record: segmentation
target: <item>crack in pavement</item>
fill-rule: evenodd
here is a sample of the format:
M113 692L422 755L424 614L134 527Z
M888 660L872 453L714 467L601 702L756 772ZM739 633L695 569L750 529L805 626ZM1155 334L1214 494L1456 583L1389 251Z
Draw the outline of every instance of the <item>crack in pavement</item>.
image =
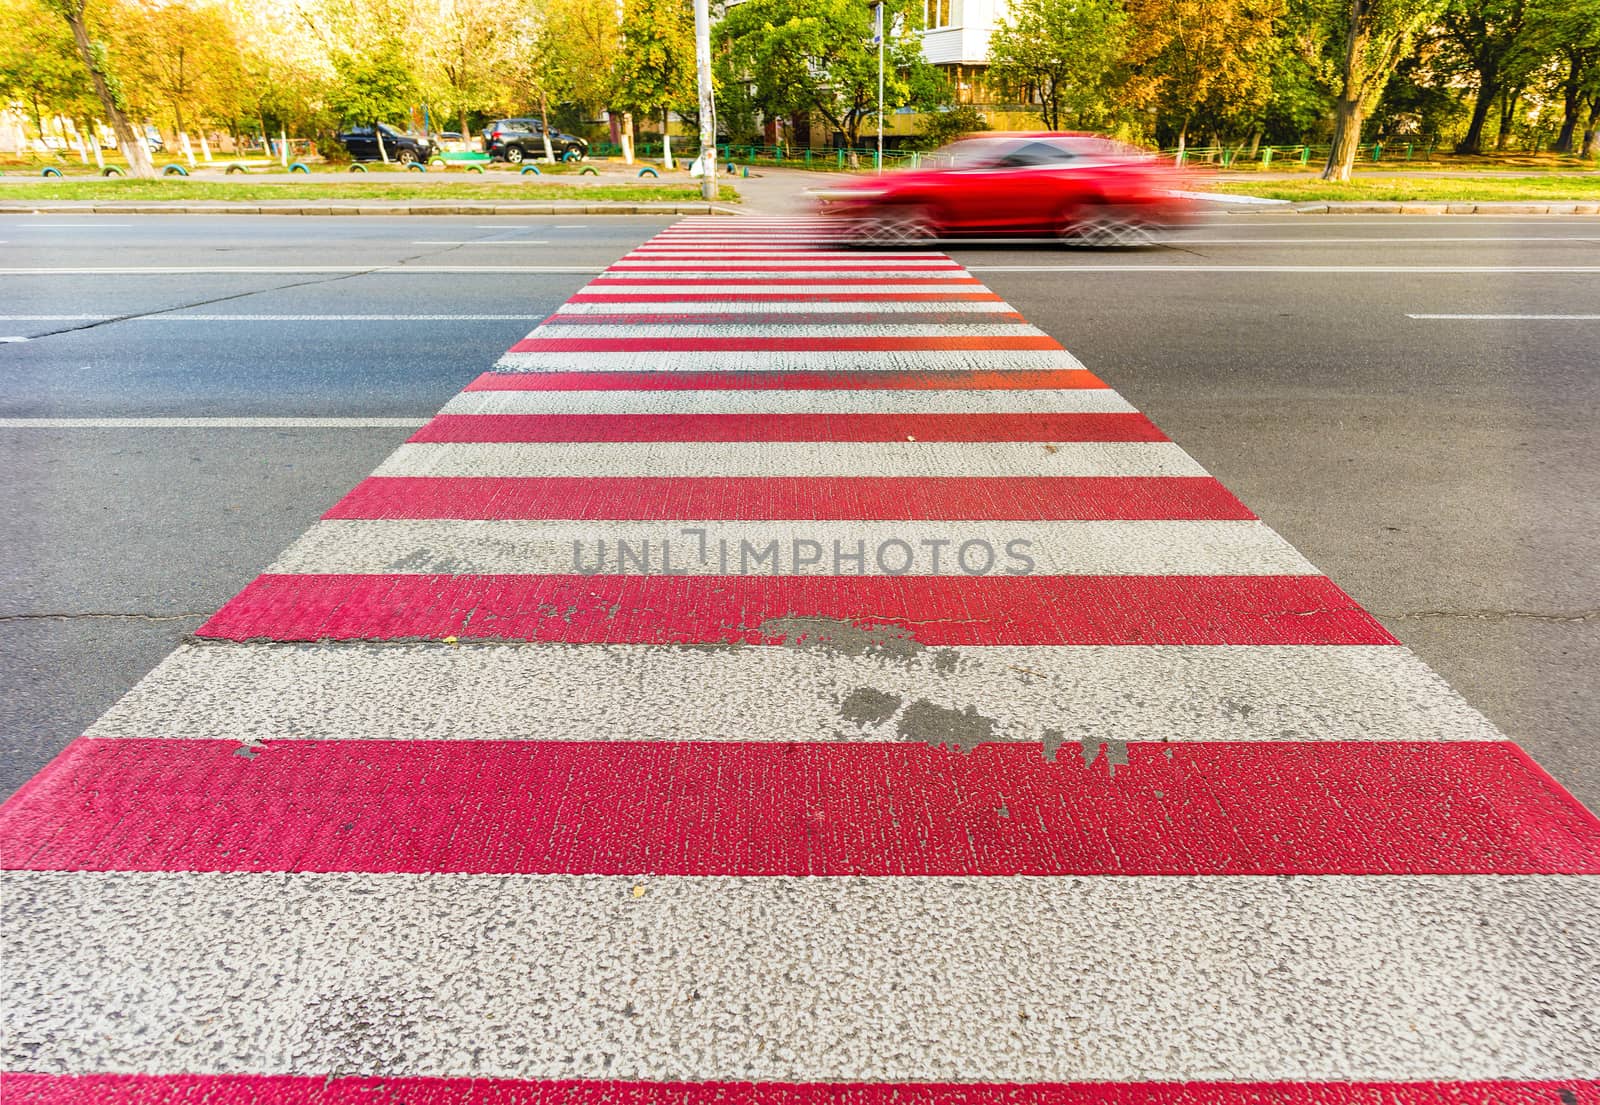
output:
M46 331L27 337L29 343L45 338L89 330L126 321L153 317L284 290L329 284L381 272L416 261L428 259L461 249L459 245L442 249L428 250L404 256L394 261L381 263L358 271L322 276L188 302L166 307L83 321L79 324Z
M196 618L207 618L211 616L210 612L197 613L189 612L172 614L121 613L105 612L32 612L0 615L0 623L16 621L46 620L121 619L161 622L179 621Z
M1600 616L1600 609L1581 610L1566 612L1545 612L1510 609L1506 610L1477 609L1473 610L1426 610L1395 612L1370 611L1382 620L1395 620L1441 618L1493 620L1504 619L1521 619L1560 622L1584 622Z

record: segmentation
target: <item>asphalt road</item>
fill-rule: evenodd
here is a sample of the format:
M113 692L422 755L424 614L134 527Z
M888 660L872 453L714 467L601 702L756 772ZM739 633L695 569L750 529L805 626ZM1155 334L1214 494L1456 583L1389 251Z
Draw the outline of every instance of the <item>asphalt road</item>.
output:
M1600 809L1600 767L1590 753L1600 724L1600 467L1593 450L1600 379L1600 218L1242 217L1222 220L1165 249L1090 254L1036 246L959 248L954 254L1034 323L1059 338L1364 605L1589 805ZM604 265L667 223L651 218L356 218L0 216L0 338L28 338L0 343L0 419L162 417L425 418ZM0 426L6 469L0 503L7 539L0 554L0 793L13 791L392 450L409 432L401 425L49 428Z

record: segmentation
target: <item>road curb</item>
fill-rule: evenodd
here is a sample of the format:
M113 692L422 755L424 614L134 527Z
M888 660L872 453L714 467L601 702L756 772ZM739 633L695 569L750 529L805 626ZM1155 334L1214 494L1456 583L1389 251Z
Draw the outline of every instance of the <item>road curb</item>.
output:
M1428 201L1384 202L1361 202L1291 203L1278 206L1253 205L1224 208L1231 214L1268 214L1279 213L1348 215L1352 214L1435 215L1600 215L1600 202L1578 201L1554 201L1545 203L1452 201Z
M111 214L331 215L348 216L460 215L475 216L516 215L740 215L739 209L722 204L699 202L688 203L482 202L434 202L342 203L335 201L270 201L254 203L158 201L128 202L81 200L32 202L0 200L0 213L78 213Z

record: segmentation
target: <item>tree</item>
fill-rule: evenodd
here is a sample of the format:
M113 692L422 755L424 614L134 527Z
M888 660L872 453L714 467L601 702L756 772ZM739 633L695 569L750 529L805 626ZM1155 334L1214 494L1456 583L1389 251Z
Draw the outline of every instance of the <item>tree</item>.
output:
M1570 153L1587 104L1600 113L1600 0L1549 0L1538 8L1536 16L1540 23L1548 25L1562 69L1560 87L1563 109L1563 120L1553 147L1557 152Z
M647 118L660 118L665 141L669 112L675 109L694 110L690 105L697 99L695 48L692 0L624 0L621 28L622 46L618 59L617 95L620 106Z
M770 120L812 111L822 116L852 150L859 146L863 126L877 114L878 50L873 40L874 15L867 0L748 0L729 11L717 30L720 47L719 77L724 87L743 83L750 103ZM921 20L921 0L885 0L885 110L914 102L927 102L938 87L930 66L922 60L920 37L916 32Z
M1345 0L1343 25L1337 44L1340 61L1334 80L1334 128L1331 152L1322 175L1324 179L1348 182L1360 142L1363 120L1374 108L1395 68L1407 56L1418 33L1438 19L1448 0Z
M342 122L353 124L368 124L396 118L407 118L417 93L416 84L406 64L404 47L397 40L379 41L366 53L339 53L332 60L336 81L329 95L329 106Z
M1475 102L1466 133L1456 146L1457 154L1477 154L1482 152L1484 127L1492 107L1505 90L1515 86L1519 75L1525 75L1525 66L1518 66L1513 60L1528 29L1528 0L1454 0L1443 16L1444 31L1476 78Z
M951 104L923 114L919 122L918 147L924 149L936 149L969 134L991 130L988 123L975 107L969 104Z
M0 39L0 102L26 104L41 134L46 130L46 115L65 114L79 120L99 112L98 102L89 91L89 77L78 54L70 29L33 0L0 0L0 25L9 29Z
M997 22L990 43L990 79L1022 87L1036 98L1043 123L1049 130L1059 130L1064 116L1081 120L1102 115L1109 98L1112 71L1128 47L1128 17L1117 0L1019 0L1009 16Z
M43 0L48 9L65 21L70 29L79 57L87 71L93 89L116 136L119 147L127 158L130 172L137 178L156 178L156 173L147 148L137 137L125 111L122 88L104 41L91 35L88 23L88 0Z
M1243 114L1260 114L1270 99L1275 27L1285 11L1283 0L1127 0L1134 27L1132 60L1161 119L1175 131L1177 148L1184 150L1192 124L1200 117L1217 122Z
M463 138L469 134L468 111L480 109L495 99L497 79L501 69L500 48L505 39L506 7L495 0L442 0L425 38L427 44L423 59L424 84L438 97L429 96L430 102L443 102L456 112Z
M166 108L177 133L216 118L231 118L235 115L243 81L234 24L227 11L216 4L160 3L144 0L124 5L119 13L119 37L123 53L129 60L125 77L140 95L140 107L151 107L154 100Z

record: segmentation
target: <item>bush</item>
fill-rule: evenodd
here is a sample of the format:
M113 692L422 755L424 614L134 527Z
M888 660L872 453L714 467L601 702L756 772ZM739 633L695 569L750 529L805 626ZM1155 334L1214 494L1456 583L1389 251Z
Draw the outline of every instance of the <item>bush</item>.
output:
M938 148L967 134L991 130L982 114L971 104L957 104L947 106L922 114L919 121L919 133L911 144L915 148L925 150Z

